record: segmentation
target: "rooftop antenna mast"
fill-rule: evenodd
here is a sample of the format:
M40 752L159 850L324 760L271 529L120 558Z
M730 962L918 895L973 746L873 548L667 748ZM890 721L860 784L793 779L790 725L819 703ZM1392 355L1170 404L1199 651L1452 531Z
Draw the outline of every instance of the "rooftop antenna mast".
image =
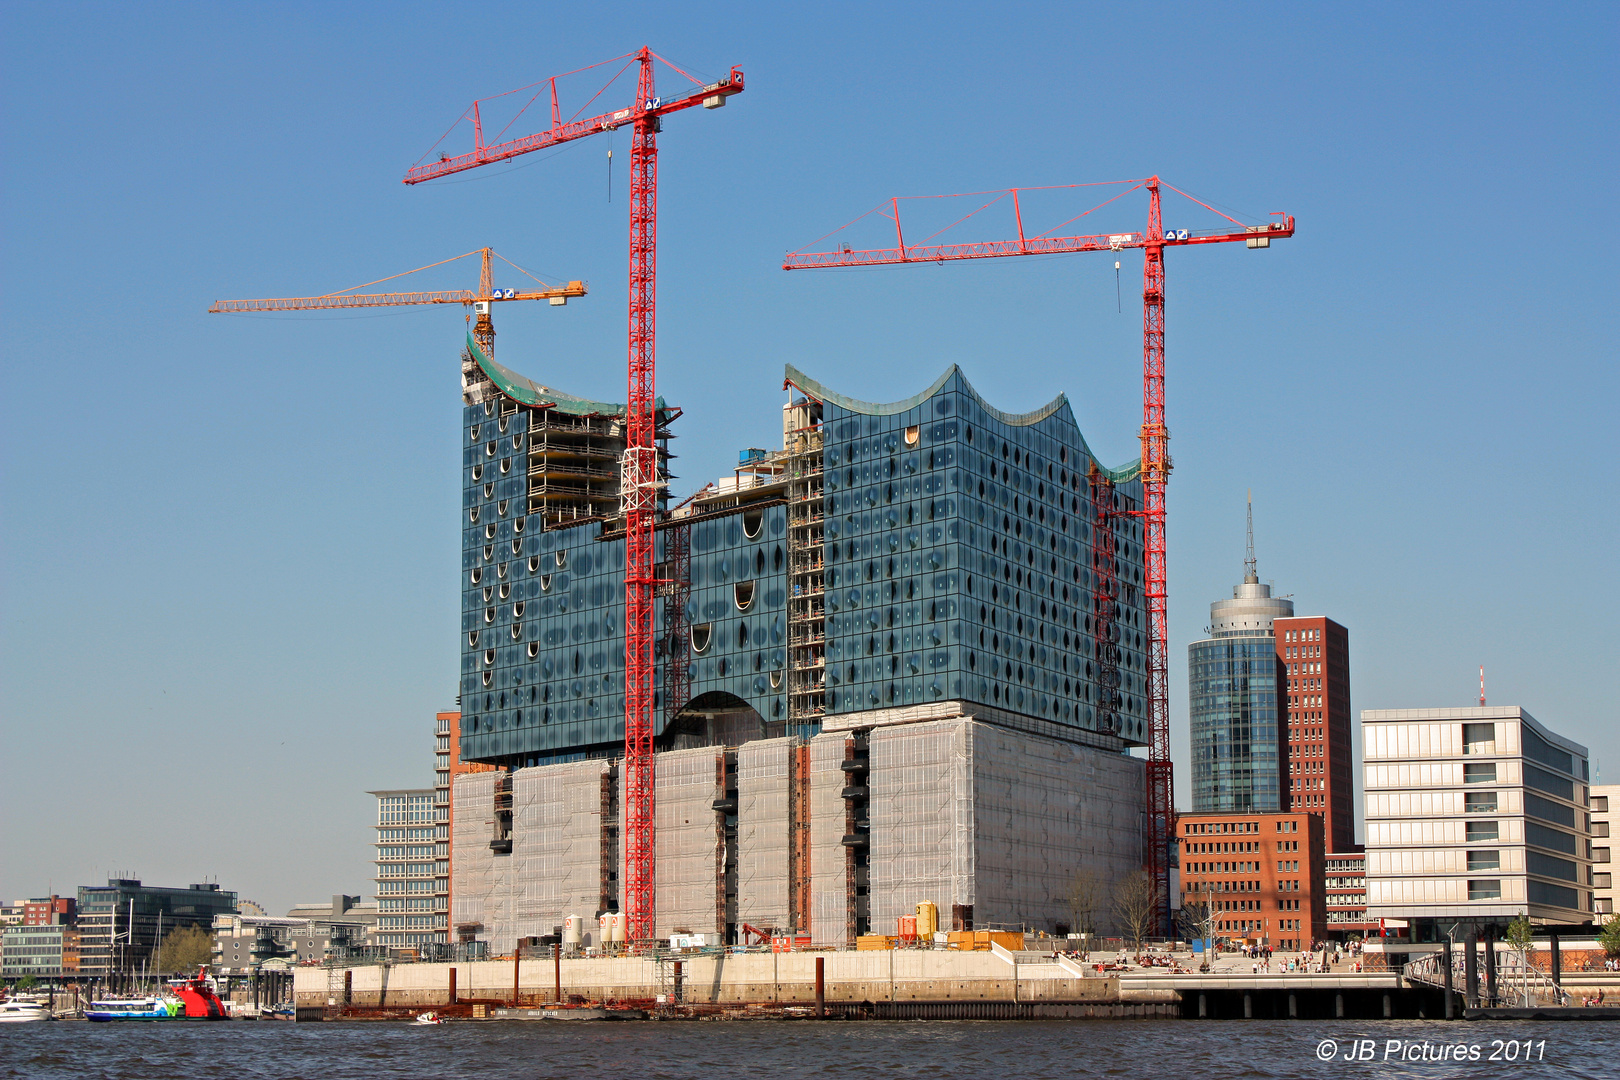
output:
M1245 584L1256 584L1259 580L1257 574L1257 562L1254 548L1252 506L1252 489L1249 488L1247 508L1245 575L1244 580Z
M1486 708L1486 702L1484 672L1482 664L1479 669L1480 690L1479 703L1479 707Z

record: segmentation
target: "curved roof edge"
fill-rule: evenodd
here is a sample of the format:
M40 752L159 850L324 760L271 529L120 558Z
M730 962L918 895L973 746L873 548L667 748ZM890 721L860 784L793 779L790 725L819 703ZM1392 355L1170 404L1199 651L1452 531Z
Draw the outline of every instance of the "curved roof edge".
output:
M600 402L568 395L537 383L493 361L478 345L469 332L466 339L467 350L485 374L503 394L522 404L543 408L550 408L566 414L590 416L620 416L625 414L627 406L621 403ZM660 396L655 402L656 411L668 411L668 406Z
M1044 407L1025 413L1009 413L996 408L983 398L970 383L958 365L953 364L924 391L898 402L882 404L852 398L832 390L790 364L784 364L785 381L818 400L834 404L848 411L865 415L884 416L900 414L914 408L936 395L954 376L959 379L962 390L968 394L992 417L1010 426L1032 426L1064 410L1069 410L1072 424L1072 414L1066 393L1061 393ZM1117 468L1099 467L1110 481L1117 484L1137 479L1140 473L1140 458ZM1094 461L1095 457L1081 433L1081 443Z

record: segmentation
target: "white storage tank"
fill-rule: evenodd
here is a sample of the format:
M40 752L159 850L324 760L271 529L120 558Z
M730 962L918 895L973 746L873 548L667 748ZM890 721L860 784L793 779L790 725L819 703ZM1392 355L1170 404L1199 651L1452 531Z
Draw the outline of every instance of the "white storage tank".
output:
M584 918L576 914L571 914L565 917L562 941L565 951L577 952L582 944L584 928Z

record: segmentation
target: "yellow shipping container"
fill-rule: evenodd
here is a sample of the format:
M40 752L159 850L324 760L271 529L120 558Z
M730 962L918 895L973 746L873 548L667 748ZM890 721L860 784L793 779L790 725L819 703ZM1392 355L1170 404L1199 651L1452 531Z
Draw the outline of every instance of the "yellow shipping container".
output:
M930 938L939 930L937 905L931 901L923 901L916 906L916 914L917 922L916 929L919 937Z
M888 950L895 948L895 937L887 935L859 935L856 944L857 950Z

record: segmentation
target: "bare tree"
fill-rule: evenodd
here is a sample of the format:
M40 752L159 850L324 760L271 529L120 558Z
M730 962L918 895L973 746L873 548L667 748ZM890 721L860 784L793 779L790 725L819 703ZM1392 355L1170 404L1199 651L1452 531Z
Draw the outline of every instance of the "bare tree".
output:
M1103 899L1103 885L1096 873L1091 868L1082 867L1074 872L1066 900L1072 918L1073 931L1081 935L1081 951L1083 957L1089 957L1090 948L1097 932L1097 914Z
M1161 899L1157 883L1147 871L1136 871L1117 883L1113 896L1113 910L1119 927L1132 942L1135 955L1140 956L1143 941L1158 925Z
M1179 924L1185 937L1202 941L1204 947L1202 969L1209 970L1211 966L1210 950L1212 946L1220 914L1213 899L1212 891L1206 889L1202 894L1192 893L1187 895L1179 914Z

